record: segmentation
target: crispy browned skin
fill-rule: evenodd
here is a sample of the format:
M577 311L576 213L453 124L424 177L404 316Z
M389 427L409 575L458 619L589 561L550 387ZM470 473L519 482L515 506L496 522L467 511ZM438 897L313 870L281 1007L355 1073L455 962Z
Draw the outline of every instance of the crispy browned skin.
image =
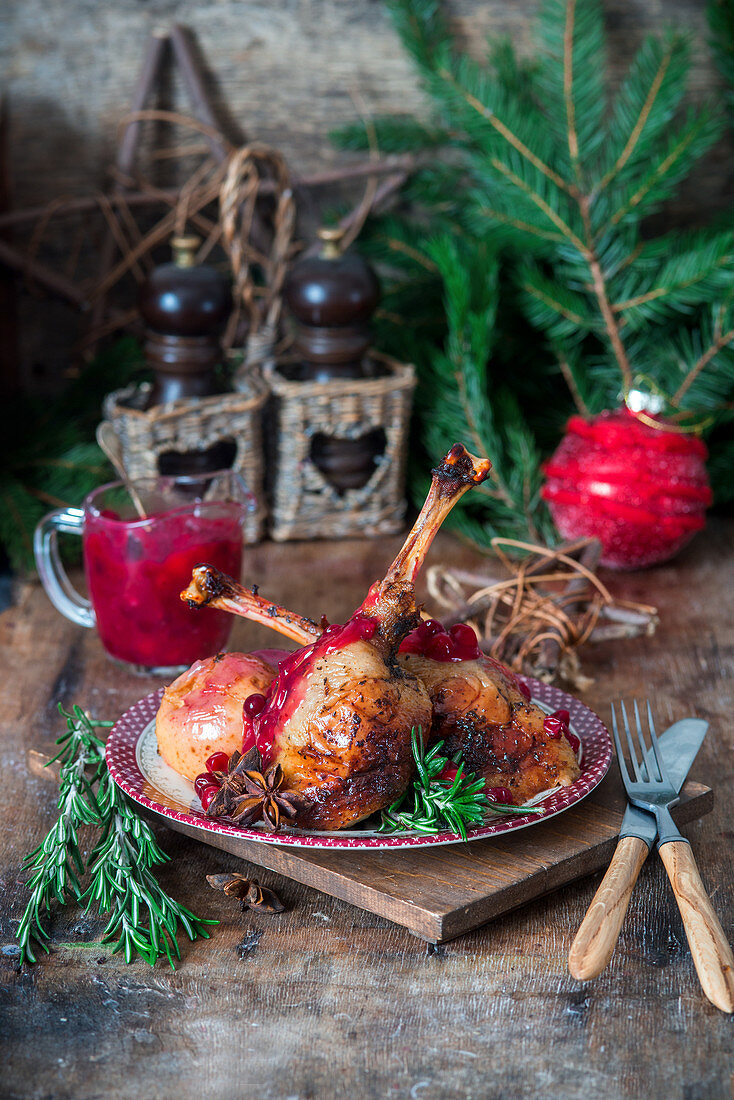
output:
M405 789L414 771L411 730L419 725L428 735L433 711L426 687L394 659L400 642L420 621L415 604L414 579L441 523L463 493L489 476L490 462L473 456L457 443L432 474L432 484L425 503L405 543L382 581L374 583L358 612L377 626L373 638L356 640L329 653L327 640L317 642L294 675L281 672L268 705L256 723L256 738L266 766L280 764L288 788L308 795L311 805L298 813L299 826L330 831L354 824L392 803ZM314 624L262 600L204 565L195 569L193 583L181 598L214 606L266 622L297 640L313 641Z
M352 825L393 802L406 788L414 769L410 737L412 726L430 730L432 707L425 685L381 654L372 643L360 640L314 661L313 667L300 686L304 693L292 709L287 705L278 724L272 758L283 770L288 788L303 792L311 803L298 817L299 825L309 829L330 830Z
M335 829L352 825L389 805L404 791L414 771L411 736L413 728L420 726L428 736L433 712L425 685L394 660L401 640L420 622L415 603L414 579L443 520L463 494L488 476L490 463L469 454L461 445L455 445L432 473L431 487L419 516L383 580L373 584L358 612L378 626L370 641L357 641L320 659L320 641L302 682L291 685L277 718L269 763L280 763L289 787L306 793L313 802L310 810L299 813L298 822L308 828Z
M484 657L476 661L436 662L418 654L400 653L399 663L420 678L427 688L433 705L433 739L443 739L449 755L461 749L467 769L485 777L489 786L503 786L511 789L515 803L522 803L542 792L559 785L568 786L578 778L580 770L572 749L565 737L555 740L549 739L543 728L544 712L527 700L517 688L513 674L491 658Z

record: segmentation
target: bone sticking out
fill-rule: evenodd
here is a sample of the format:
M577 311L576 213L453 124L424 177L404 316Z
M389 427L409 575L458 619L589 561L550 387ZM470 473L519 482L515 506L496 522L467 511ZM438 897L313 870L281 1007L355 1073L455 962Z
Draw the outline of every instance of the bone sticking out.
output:
M193 569L191 583L179 596L193 608L206 606L241 616L275 630L301 644L309 644L321 635L323 629L311 620L267 600L241 585L232 578L210 565L202 563Z
M431 487L420 513L402 548L387 572L384 582L403 581L413 582L441 525L459 499L471 488L483 482L488 477L492 464L487 458L479 458L466 451L462 444L455 443L440 465L432 471Z

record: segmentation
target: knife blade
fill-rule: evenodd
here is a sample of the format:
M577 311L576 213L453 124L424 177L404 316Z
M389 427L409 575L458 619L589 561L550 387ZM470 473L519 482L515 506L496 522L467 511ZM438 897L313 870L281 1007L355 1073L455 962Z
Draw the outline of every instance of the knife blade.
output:
M660 736L659 743L667 773L677 793L679 792L708 731L708 722L699 719L689 718L675 723ZM657 834L657 826L653 816L628 804L619 833L620 840L626 837L637 837L645 842L649 850L654 842ZM654 756L650 748L646 756L646 762L654 767Z
M569 954L569 969L573 977L583 981L597 976L609 962L619 936L631 894L638 876L657 834L657 825L653 816L628 804L623 819L618 843L613 858L578 931ZM666 769L676 790L680 790L707 732L708 723L702 720L690 718L675 723L660 736L659 743Z

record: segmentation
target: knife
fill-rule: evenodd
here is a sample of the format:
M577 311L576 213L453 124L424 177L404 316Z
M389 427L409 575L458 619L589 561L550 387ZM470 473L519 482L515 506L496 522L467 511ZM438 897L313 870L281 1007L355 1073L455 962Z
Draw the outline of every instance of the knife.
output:
M619 841L610 865L578 931L569 954L569 970L576 980L588 980L598 975L609 962L619 936L633 888L657 835L657 825L653 816L628 804L622 822ZM708 723L702 720L690 718L675 723L659 737L659 742L665 766L676 792L680 790L707 732ZM647 755L648 763L653 754L651 749Z

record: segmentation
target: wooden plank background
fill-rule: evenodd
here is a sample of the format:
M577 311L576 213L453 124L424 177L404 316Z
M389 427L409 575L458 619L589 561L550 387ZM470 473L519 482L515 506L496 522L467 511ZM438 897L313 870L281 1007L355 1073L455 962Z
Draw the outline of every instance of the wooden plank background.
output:
M104 658L95 635L60 618L37 586L27 586L0 620L0 821L0 1095L11 1100L91 1100L102 1096L157 1100L193 1096L233 1100L446 1100L589 1100L726 1100L734 1067L733 1021L704 1001L672 894L657 858L644 867L612 964L599 980L583 985L572 980L565 965L571 941L600 881L598 873L435 949L390 922L265 871L251 870L280 893L289 910L275 917L246 913L205 886L205 874L243 868L242 862L162 828L157 833L173 860L160 875L167 888L202 915L221 919L210 941L184 944L179 970L137 962L128 966L98 942L102 922L67 909L52 921L54 955L19 973L13 935L24 904L20 858L36 845L53 820L54 787L26 769L29 748L47 749L60 728L56 705L78 702L100 717L113 717L158 684L124 674ZM712 725L691 777L715 786L714 812L686 828L726 934L734 939L734 733L734 645L733 524L714 521L674 563L654 570L604 577L618 596L658 604L662 622L655 637L587 648L584 669L596 679L583 700L606 716L612 699L651 695L660 726L695 713ZM248 550L243 576L275 598L309 613L339 619L355 607L400 540L262 546ZM431 560L476 566L476 557L445 534L431 551ZM238 622L233 645L251 649L273 640L265 629Z
M86 194L104 185L106 168L112 160L119 121L128 108L148 33L179 21L193 27L209 70L209 83L231 135L253 137L280 148L296 173L323 169L343 160L328 142L328 129L357 117L353 94L369 113L411 112L424 116L427 105L381 0L211 0L198 6L186 0L127 0L123 3L99 3L95 0L11 0L0 5L0 71L7 96L14 200L17 206L44 203L62 194ZM696 99L721 92L707 45L704 0L602 0L609 33L609 64L612 84L616 86L643 37L670 24L689 29L695 41L691 88ZM65 367L68 349L78 331L67 306L46 298L23 298L21 312L23 380L46 389ZM531 22L539 0L445 0L455 28L464 44L481 57L487 36L510 35L524 54L532 51ZM704 161L667 212L672 221L694 222L730 205L734 148L728 136ZM188 102L177 76L170 77L160 105L188 111ZM335 194L319 190L305 199L301 213L311 225ZM50 234L51 256L60 270L72 244L72 232Z
M329 128L356 117L350 93L357 91L371 113L424 112L426 104L381 0L278 0L212 0L201 6L182 0L131 0L118 4L99 4L92 0L63 0L63 4L29 0L1 5L0 61L11 110L13 157L17 200L30 204L67 192L83 192L102 183L104 167L112 157L116 127L127 105L141 62L146 34L179 21L193 27L210 70L211 87L231 111L232 121L254 138L279 146L297 171L317 170L337 157L326 138ZM695 61L691 84L697 98L719 87L706 44L707 32L703 0L602 0L609 32L610 70L616 85L644 35L674 25L690 30L695 40ZM478 56L482 56L487 35L510 35L524 53L532 51L531 25L539 0L447 0L446 7L462 40ZM729 201L722 165L687 195L690 208ZM186 107L177 83L167 92L171 106Z

